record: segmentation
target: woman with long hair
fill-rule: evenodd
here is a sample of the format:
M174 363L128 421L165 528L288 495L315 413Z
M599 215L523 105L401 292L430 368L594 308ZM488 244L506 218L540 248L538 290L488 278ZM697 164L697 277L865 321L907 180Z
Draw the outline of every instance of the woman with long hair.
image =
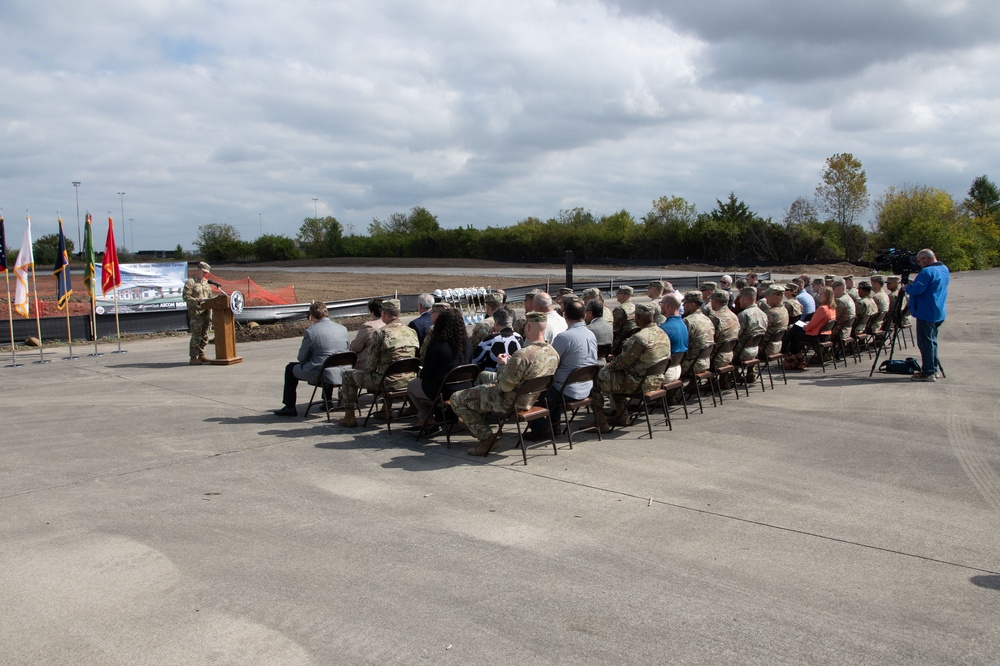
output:
M440 389L445 378L452 369L466 362L469 356L469 340L464 321L460 312L454 309L448 309L438 315L432 327L423 367L418 377L410 381L407 387L410 402L418 411L417 421L410 429L422 429L431 417L434 398Z
M788 355L785 360L786 369L806 370L808 367L802 347L814 345L824 327L836 317L834 291L829 287L822 287L817 290L817 307L810 320L803 326L795 326L788 342Z

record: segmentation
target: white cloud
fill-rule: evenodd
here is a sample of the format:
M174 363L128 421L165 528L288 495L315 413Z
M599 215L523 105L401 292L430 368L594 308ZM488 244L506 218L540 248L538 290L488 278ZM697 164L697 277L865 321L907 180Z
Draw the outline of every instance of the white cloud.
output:
M873 188L901 182L927 183L962 195L975 176L996 171L998 147L996 72L998 10L985 1L873 4L856 0L835 5L748 0L704 3L583 0L353 3L141 0L105 2L99 7L62 0L44 4L10 0L0 7L0 38L5 43L0 108L0 203L8 213L30 206L40 234L57 210L75 210L71 180L81 180L80 207L120 215L120 190L140 248L190 247L198 225L226 221L253 239L263 218L264 232L292 235L314 206L362 232L372 217L426 205L445 226L510 224L529 215L549 218L561 208L583 206L602 214L625 208L640 217L658 195L681 195L705 211L733 191L761 214L779 216L795 197L812 193L826 156L849 150L864 162Z

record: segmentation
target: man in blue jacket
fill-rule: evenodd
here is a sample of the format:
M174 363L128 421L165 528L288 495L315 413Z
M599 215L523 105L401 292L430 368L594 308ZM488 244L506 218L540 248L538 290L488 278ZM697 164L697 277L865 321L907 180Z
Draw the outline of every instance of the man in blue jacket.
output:
M938 367L938 330L946 317L945 306L950 278L949 269L937 259L933 251L929 249L923 249L917 255L917 262L921 266L921 270L906 289L909 300L910 313L916 320L917 345L922 355L922 366L920 371L913 374L910 378L916 381L936 381Z

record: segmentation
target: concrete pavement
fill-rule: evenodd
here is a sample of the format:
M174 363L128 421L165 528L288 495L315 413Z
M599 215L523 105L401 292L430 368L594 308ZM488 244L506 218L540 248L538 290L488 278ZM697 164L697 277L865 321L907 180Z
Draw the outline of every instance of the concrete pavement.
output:
M995 664L1000 648L1000 472L997 339L1000 315L979 306L995 301L1000 271L953 275L948 321L940 332L947 379L930 385L891 375L868 378L869 362L825 374L815 370L789 376L789 384L680 420L650 441L637 427L604 439L582 436L574 450L537 450L526 468L511 447L486 459L468 457L468 436L457 447L415 444L409 434L381 426L350 431L317 417L280 420L269 412L280 406L283 365L297 353L298 339L240 345L244 363L228 367L188 367L185 337L129 343L128 353L0 370L0 664L536 664L577 663L776 664Z

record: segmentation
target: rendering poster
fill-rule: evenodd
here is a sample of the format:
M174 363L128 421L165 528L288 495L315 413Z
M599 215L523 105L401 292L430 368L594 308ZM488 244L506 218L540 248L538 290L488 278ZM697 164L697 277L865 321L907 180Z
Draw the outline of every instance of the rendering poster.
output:
M186 305L183 299L183 288L188 276L188 267L186 262L171 263L120 264L121 284L116 288L117 295L118 313L146 312L168 310L185 310ZM99 287L101 283L101 264L96 264L95 282L98 286L98 292L96 298L96 314L101 315L115 314L115 298L112 292L102 295Z

